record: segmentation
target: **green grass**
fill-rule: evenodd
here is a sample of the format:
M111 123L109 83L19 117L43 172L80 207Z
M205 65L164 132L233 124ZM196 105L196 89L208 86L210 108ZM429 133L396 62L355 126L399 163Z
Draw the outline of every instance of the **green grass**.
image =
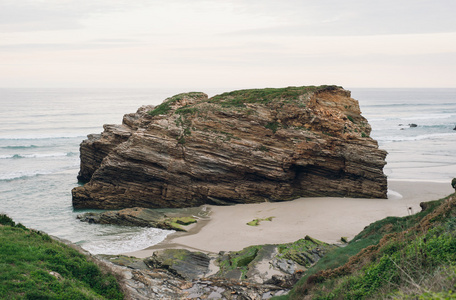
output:
M166 100L162 103L154 108L153 110L148 112L149 115L154 116L167 114L171 109L171 106L176 100L173 101L171 98L170 100Z
M165 99L161 104L157 106L152 110L147 113L152 116L163 115L168 114L171 110L171 106L178 101L183 100L185 96L186 97L200 97L204 95L203 93L197 92L192 92L188 93L185 93L179 94L169 98ZM180 112L183 113L188 113L190 112L190 108L182 107Z
M278 99L287 99L288 101L292 100L299 102L300 97L309 93L314 92L334 89L338 87L334 86L328 86L325 85L321 86L311 86L297 87L275 88L255 89L241 90L220 94L209 99L209 103L215 103L219 104L223 107L245 107L249 103L257 103L266 104Z
M338 248L320 259L316 265L310 268L287 296L274 299L301 299L305 293L310 293L312 299L382 299L386 294L392 298L396 297L410 299L442 299L456 289L456 210L453 205L448 204L450 197L443 199L426 203L426 209L417 214L401 218L397 217L389 217L371 224L361 232L345 247ZM348 265L349 259L356 256L360 259L354 260ZM369 251L363 250L372 245L377 245ZM430 226L429 230L422 230L423 226ZM328 270L339 270L334 272Z
M456 267L456 232L454 228L450 230L446 229L448 222L431 230L426 234L417 236L411 240L398 241L392 242L382 249L381 256L358 272L342 279L329 294L325 293L316 294L314 299L336 299L339 295L343 295L347 299L369 299L376 296L382 287L384 292L387 291L393 295L399 292L393 287L384 287L392 283L396 285L401 283L406 284L411 282L417 284L421 281L422 274L433 274L436 269L443 266ZM455 222L454 218L450 221L454 227ZM423 286L423 290L427 289Z
M0 215L0 254L0 299L123 299L123 295L117 282L113 275L103 273L95 263L88 261L86 257L75 250L63 244L52 239L47 234L28 229L21 225L17 224L5 215ZM56 273L61 276L52 276Z
M189 105L176 109L176 112L174 113L182 115L193 114L197 113L199 111L197 107L193 107L190 105Z

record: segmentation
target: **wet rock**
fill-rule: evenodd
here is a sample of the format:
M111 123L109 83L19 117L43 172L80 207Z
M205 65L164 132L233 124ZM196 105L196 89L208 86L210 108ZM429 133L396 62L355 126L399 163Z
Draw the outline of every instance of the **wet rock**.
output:
M315 260L301 261L305 257L311 257L310 253L317 252L316 259L336 247L306 236L305 238L292 243L277 245L265 245L248 247L240 251L232 252L227 251L216 254L208 254L180 249L170 249L155 251L153 255L145 259L133 258L135 257L100 255L96 257L110 264L112 269L123 277L123 285L131 299L172 299L265 299L286 294L297 281L302 277L305 267L297 263L293 258L298 259L303 265L310 266ZM218 266L219 271L209 270L212 265ZM306 253L306 255L297 255L300 253ZM290 253L292 258L286 258Z
M196 223L198 219L207 218L210 212L206 207L202 207L181 209L166 210L141 208L136 207L134 208L129 208L117 211L110 211L99 213L95 213L91 212L78 215L77 217L80 221L85 222L99 224L108 224L126 226L152 227L156 228L181 231L185 231L184 227L193 223Z
M209 271L210 257L204 253L198 252L193 252L183 249L167 249L154 252L153 256L146 259L145 260L146 265L153 269L162 268L183 279L188 280L204 277Z
M224 273L223 278L238 280L241 280L243 276L243 274L241 270L239 269L232 269L234 270L229 270Z
M298 264L292 260L288 259L276 259L271 262L272 266L285 273L288 274L292 275L293 274L299 269L303 269L304 267Z

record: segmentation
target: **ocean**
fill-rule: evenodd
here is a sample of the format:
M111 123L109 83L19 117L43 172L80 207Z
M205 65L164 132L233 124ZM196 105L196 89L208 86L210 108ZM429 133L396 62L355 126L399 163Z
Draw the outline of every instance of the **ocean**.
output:
M138 228L89 224L78 221L76 215L90 210L73 210L71 203L71 189L79 184L76 178L79 168L79 145L87 134L103 132L102 124L120 124L124 114L134 112L142 105L158 104L168 97L187 90L173 89L0 89L0 173L0 212L27 226L76 243L92 253L115 254L143 249L160 242L171 232L152 228ZM368 120L373 129L371 136L377 140L381 148L388 151L385 173L390 180L402 180L448 182L456 176L456 157L453 153L456 141L456 89L348 89L352 91L352 97L359 101L362 113ZM211 96L223 90L205 90Z

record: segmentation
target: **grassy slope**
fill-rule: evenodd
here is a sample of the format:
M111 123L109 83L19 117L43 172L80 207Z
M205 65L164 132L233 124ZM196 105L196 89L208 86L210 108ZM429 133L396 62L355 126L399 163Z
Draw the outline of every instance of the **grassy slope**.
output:
M109 274L105 274L92 262L88 261L86 257L75 250L63 244L52 239L46 234L29 229L20 224L16 224L8 217L0 214L0 299L123 299L123 295L114 276Z
M288 296L279 299L380 299L388 298L393 299L456 299L456 265L456 197L454 194L438 201L428 202L425 210L415 215L401 218L389 217L369 225L344 248L339 248L328 254L309 270L293 289Z

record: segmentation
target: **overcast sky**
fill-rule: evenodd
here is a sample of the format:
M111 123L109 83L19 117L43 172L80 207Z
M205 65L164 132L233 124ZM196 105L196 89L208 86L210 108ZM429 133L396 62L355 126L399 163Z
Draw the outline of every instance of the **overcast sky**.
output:
M353 87L456 87L456 0L299 0L66 0L0 0L0 87L101 87L150 88L161 87L208 88L231 87L236 88L331 84Z

